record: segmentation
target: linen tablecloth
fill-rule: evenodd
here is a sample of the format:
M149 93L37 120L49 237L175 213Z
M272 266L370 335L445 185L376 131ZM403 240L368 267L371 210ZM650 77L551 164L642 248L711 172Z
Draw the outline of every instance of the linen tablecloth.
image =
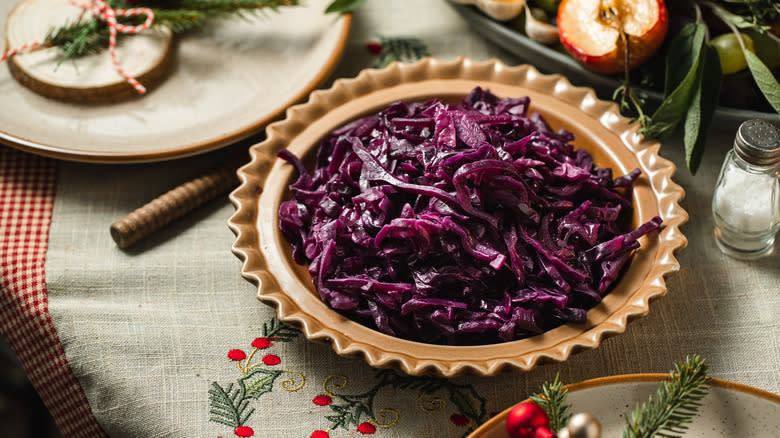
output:
M668 279L668 295L652 303L649 314L630 323L625 333L605 340L597 349L581 352L562 363L543 365L529 372L510 372L487 378L470 376L452 379L417 377L369 368L362 360L338 357L328 345L309 342L298 332L276 322L274 310L255 300L255 288L239 276L240 262L229 250L234 237L225 223L234 210L224 196L128 250L117 249L108 232L109 224L155 197L233 155L245 156L250 141L198 157L144 165L103 165L56 162L0 147L0 260L2 264L1 334L12 346L65 437L217 437L246 436L279 437L349 437L374 434L379 437L459 437L556 376L566 383L615 374L668 371L674 361L695 353L707 358L712 375L780 393L780 252L758 261L737 261L721 254L714 243L710 201L719 166L733 139L735 126L714 124L700 172L692 177L684 166L684 154L679 133L663 145L661 153L680 167L674 179L688 191L683 206L692 217L683 228L690 245L678 255L682 270ZM355 12L349 46L334 77L351 77L375 60L364 45L380 36L416 36L427 44L432 55L446 60L462 54L480 60L496 57L509 64L524 62L483 41L442 1L371 1Z

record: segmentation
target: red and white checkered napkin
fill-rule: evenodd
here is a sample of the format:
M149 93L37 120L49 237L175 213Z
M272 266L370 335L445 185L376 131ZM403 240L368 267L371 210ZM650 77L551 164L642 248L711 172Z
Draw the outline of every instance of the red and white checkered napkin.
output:
M64 437L97 437L106 436L94 417L80 384L72 373L48 312L44 269L49 228L51 221L56 184L57 170L55 161L0 146L0 333L16 353L28 377L52 415Z

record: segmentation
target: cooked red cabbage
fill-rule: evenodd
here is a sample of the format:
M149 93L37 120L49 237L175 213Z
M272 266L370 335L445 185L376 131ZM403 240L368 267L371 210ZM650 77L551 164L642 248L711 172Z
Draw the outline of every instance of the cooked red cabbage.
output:
M284 149L277 156L296 166L300 177L289 187L292 198L279 206L280 229L291 244L295 261L306 264L322 301L347 317L392 336L428 343L463 345L498 343L533 336L565 323L583 323L588 309L603 298L638 245L638 238L661 225L658 217L625 234L619 226L630 213L630 188L639 175L639 169L613 180L611 168L596 168L588 152L572 147L573 134L563 130L555 133L537 112L527 116L529 97L500 99L486 90L476 88L457 106L434 100L423 103L394 103L380 113L356 120L338 129L321 141L313 174L309 174L300 159Z

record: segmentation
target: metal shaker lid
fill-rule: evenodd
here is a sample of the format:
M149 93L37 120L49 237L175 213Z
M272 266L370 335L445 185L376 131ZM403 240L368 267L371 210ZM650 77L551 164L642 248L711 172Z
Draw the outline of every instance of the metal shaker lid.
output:
M743 122L740 126L737 133L734 148L736 153L743 159L751 164L764 166L773 165L780 162L780 129L771 122L755 119Z

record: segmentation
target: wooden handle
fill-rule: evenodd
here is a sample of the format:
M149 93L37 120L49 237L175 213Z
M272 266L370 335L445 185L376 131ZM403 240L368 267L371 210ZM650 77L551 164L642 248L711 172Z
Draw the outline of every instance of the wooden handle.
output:
M120 248L126 248L146 236L190 212L203 204L237 185L236 166L228 165L221 165L201 176L177 187L136 210L127 216L113 223L110 228L111 236Z

